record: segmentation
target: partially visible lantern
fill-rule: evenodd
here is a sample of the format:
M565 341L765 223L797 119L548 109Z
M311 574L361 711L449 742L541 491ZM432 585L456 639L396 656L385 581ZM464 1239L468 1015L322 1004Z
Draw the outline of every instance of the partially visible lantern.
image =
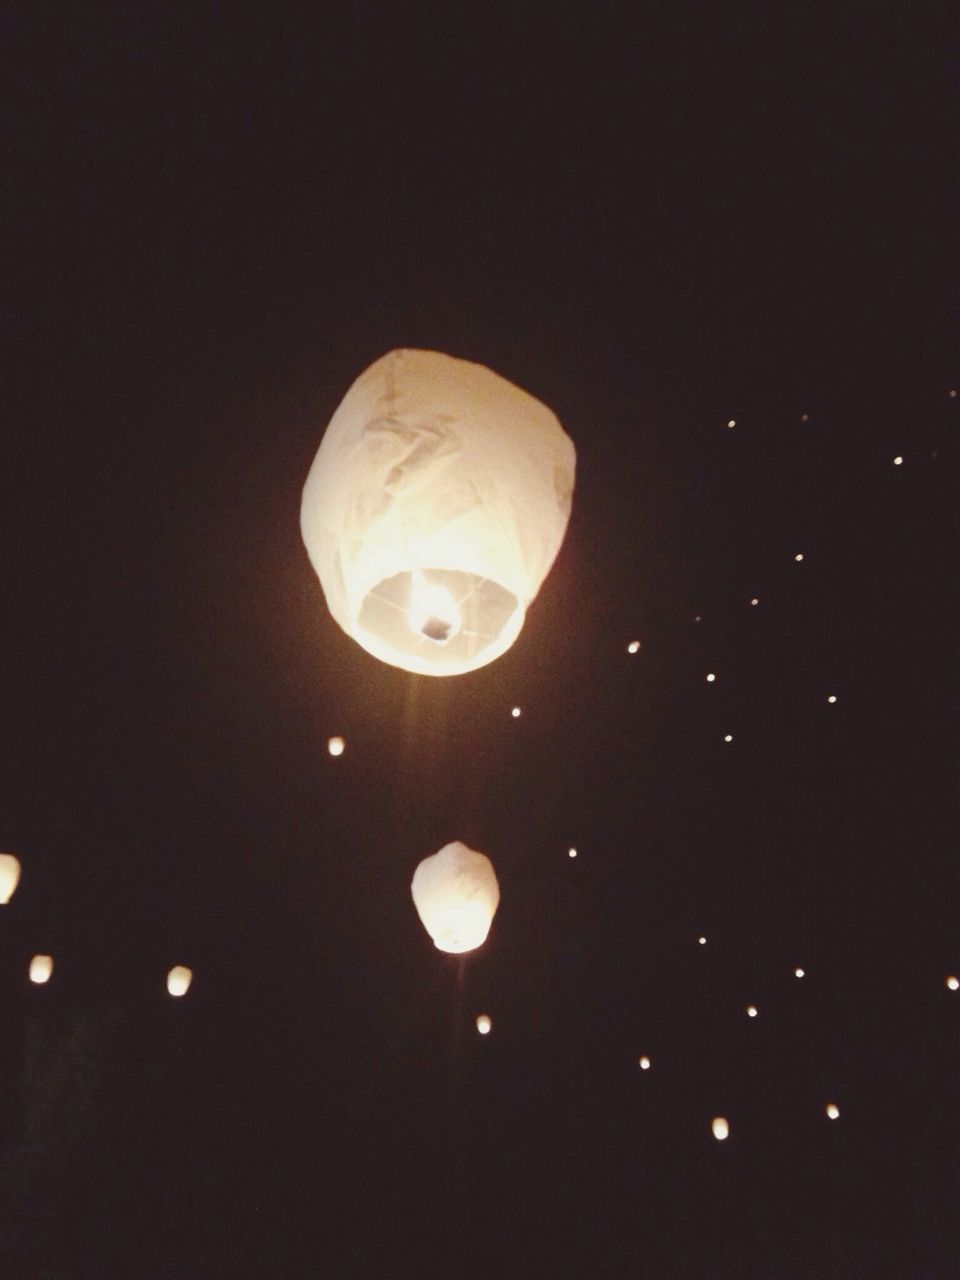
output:
M167 990L170 995L177 998L186 994L192 981L192 969L182 965L176 965L167 973Z
M35 955L30 962L29 977L31 982L41 985L48 982L53 972L53 958L48 955Z
M441 676L465 673L493 661L512 645L562 543L570 513L575 471L575 448L553 413L538 400L486 367L432 351L400 349L381 357L354 382L327 427L304 487L301 509L301 533L331 613L343 630L377 658L414 673Z
M729 1135L730 1129L728 1120L724 1117L717 1116L711 1121L711 1127L713 1135L718 1141L725 1141Z
M419 917L438 949L452 953L461 953L480 947L486 939L499 902L499 888L492 864L486 856L470 849L461 842L452 842L421 862L414 873L411 890Z
M13 854L0 854L0 905L6 905L10 900L17 887L21 872L21 867L18 859Z

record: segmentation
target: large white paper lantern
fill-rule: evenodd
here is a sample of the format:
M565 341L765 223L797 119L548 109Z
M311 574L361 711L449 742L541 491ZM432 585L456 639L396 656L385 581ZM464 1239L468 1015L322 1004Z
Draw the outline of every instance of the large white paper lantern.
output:
M17 887L20 878L21 868L19 861L13 854L0 853L0 905L6 905L10 900Z
M380 660L416 673L441 676L468 672L492 661L511 647L562 543L570 513L575 471L575 448L550 409L486 367L431 351L401 349L381 357L354 382L327 427L304 487L300 531L333 617L348 634Z
M453 953L470 951L482 945L487 938L499 901L499 888L492 864L486 856L469 848L461 842L452 842L420 863L415 871L411 886L412 896L421 921L438 949Z

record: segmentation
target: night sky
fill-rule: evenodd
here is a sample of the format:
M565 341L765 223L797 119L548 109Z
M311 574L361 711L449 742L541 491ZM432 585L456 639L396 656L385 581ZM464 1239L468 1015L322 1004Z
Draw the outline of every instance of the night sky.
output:
M9 4L2 17L3 415L0 425L0 848L19 855L24 878L0 919L0 1275L6 1280L222 1280L434 1276L506 1280L955 1280L960 1270L960 990L957 778L956 117L957 34L946 5L607 3L252 4ZM394 347L432 348L487 365L550 405L577 446L577 484L568 536L512 650L485 669L444 681L378 663L331 619L299 536L300 492L326 423L357 374ZM419 860L458 838L492 858L503 897L487 944L463 959L436 951L415 914L408 884ZM183 1001L166 995L165 972L179 962L195 971ZM26 981L35 952L55 957L47 987Z

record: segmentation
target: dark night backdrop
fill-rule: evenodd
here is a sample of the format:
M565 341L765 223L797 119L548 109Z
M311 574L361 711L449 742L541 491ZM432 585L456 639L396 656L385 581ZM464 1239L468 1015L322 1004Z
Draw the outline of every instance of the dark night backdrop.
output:
M3 11L4 422L0 426L0 846L20 854L24 880L0 919L3 1019L0 1101L0 1275L141 1280L329 1275L826 1280L958 1275L960 1000L943 983L960 965L957 920L955 488L955 30L946 5L449 4L247 5L10 3ZM577 444L578 485L566 543L512 651L478 674L434 682L383 666L338 632L298 537L299 491L327 420L355 375L392 346L427 346L489 364L551 405ZM458 837L491 855L503 898L488 944L463 962L435 951L415 915L407 887L417 860ZM177 961L196 971L187 999L168 1000L163 975ZM25 965L38 950L56 957L49 987L29 987ZM730 1140L710 1137L714 1114L730 1116Z

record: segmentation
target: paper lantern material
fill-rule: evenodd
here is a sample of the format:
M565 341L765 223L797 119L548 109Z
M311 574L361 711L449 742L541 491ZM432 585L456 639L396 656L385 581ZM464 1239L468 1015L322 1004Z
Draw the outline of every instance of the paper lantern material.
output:
M480 1035L488 1035L492 1027L492 1022L489 1016L485 1014L480 1014L476 1020L476 1027Z
M20 879L21 867L18 859L13 854L0 854L0 905L8 904L16 889Z
M185 966L177 965L170 970L167 975L167 990L171 996L179 998L186 994L192 981L192 970Z
M48 983L53 971L53 958L48 955L36 955L32 958L29 970L29 977L31 982L40 985Z
M729 1135L730 1129L728 1120L724 1117L715 1117L711 1123L712 1132L714 1137L719 1141L725 1141Z
M452 953L461 953L480 947L486 939L499 902L499 888L492 864L486 856L470 849L461 842L452 842L420 863L413 876L411 891L420 919L438 949Z
M306 482L301 504L301 533L331 613L343 630L377 658L414 673L441 676L470 672L494 660L512 645L562 543L570 513L575 471L575 448L550 409L486 367L436 352L404 349L384 355L355 380L327 427Z

